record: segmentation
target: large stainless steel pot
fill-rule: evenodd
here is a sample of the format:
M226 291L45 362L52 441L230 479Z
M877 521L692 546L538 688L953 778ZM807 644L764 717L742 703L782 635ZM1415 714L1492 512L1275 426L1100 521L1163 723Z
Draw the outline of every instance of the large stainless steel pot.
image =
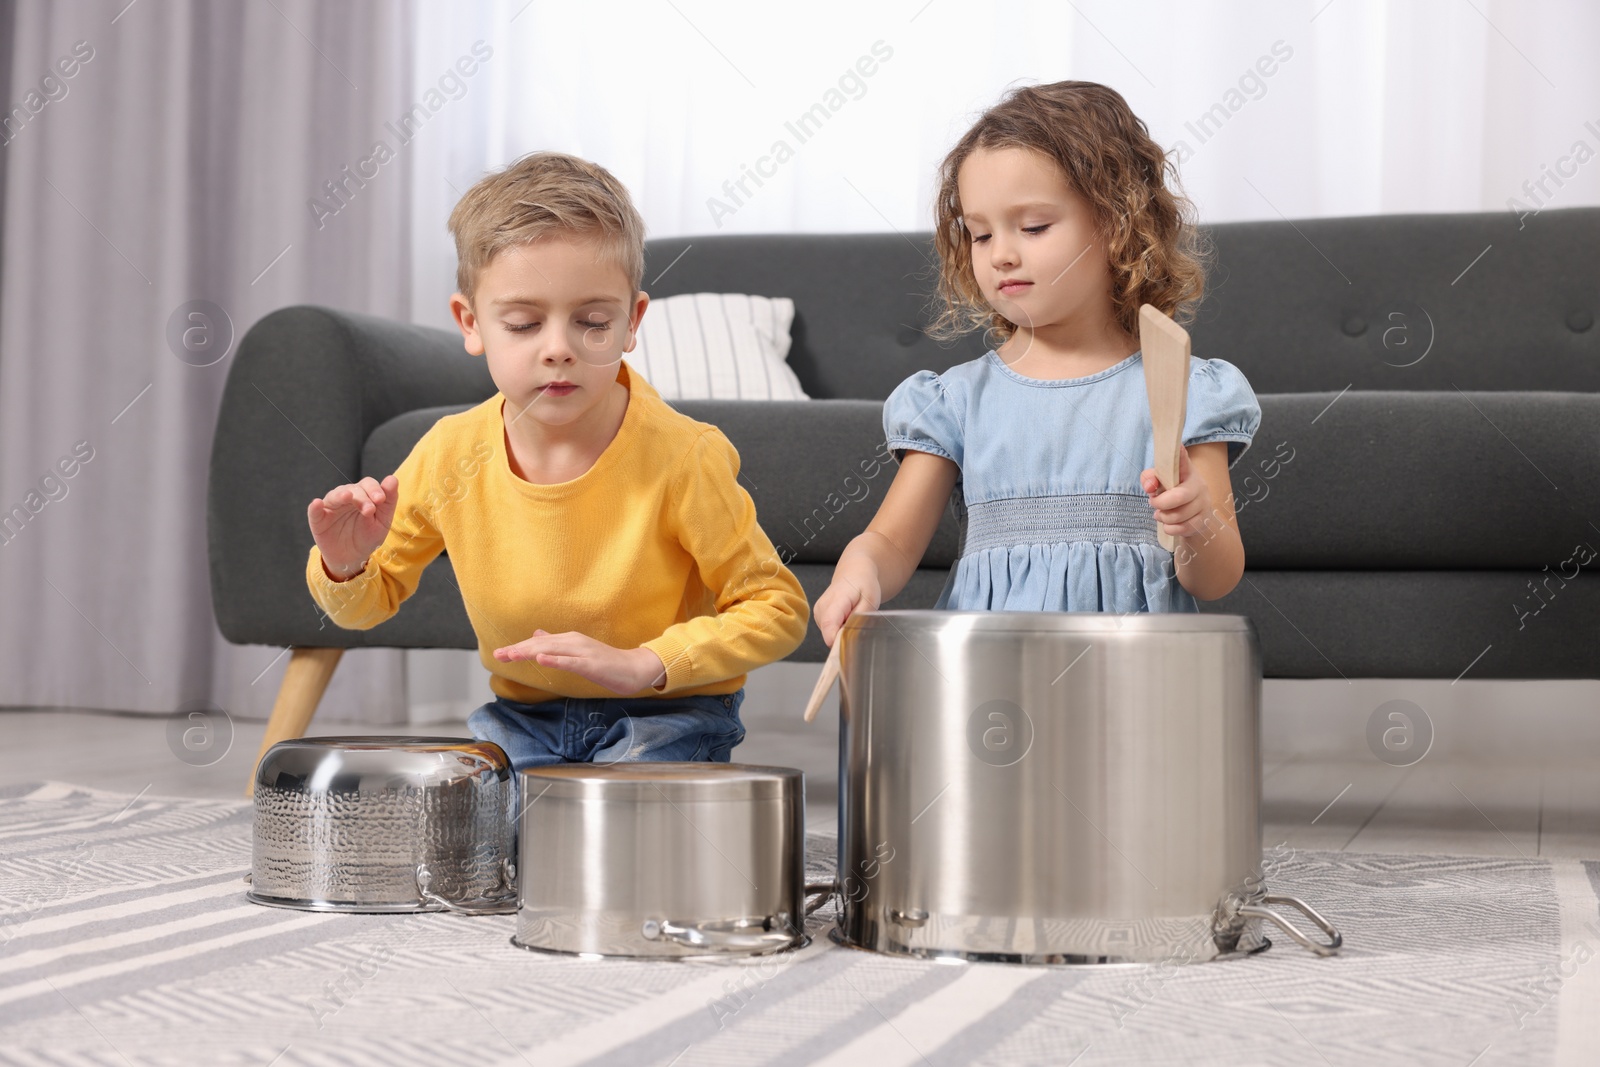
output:
M1271 921L1314 952L1333 952L1342 939L1327 922L1298 900L1266 894L1262 873L1259 730L1261 671L1258 641L1249 618L1233 614L880 611L853 614L841 632L840 919L836 940L880 952L1022 963L1165 962L1210 959L1265 949L1262 920ZM1314 941L1266 905L1298 906L1331 939Z
M810 941L804 930L804 780L800 770L754 764L663 762L571 763L529 768L521 772L522 807L519 822L519 848L523 858L514 946L551 952L657 958L750 956L800 947Z
M339 736L294 739L273 744L258 763L254 793L254 844L249 899L263 904L317 911L388 912L451 910L511 911L515 892L515 779L505 752L492 742L448 737Z

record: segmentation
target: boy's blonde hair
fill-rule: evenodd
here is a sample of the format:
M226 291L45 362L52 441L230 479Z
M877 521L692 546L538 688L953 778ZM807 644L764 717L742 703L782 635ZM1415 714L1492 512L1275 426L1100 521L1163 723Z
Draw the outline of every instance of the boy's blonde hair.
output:
M601 256L623 269L635 293L643 286L645 225L624 186L606 168L569 154L541 150L524 155L501 170L480 179L452 209L447 226L455 240L458 260L457 288L471 303L478 274L501 250L555 235L592 237L598 241Z
M1177 168L1116 90L1094 82L1066 81L1014 89L983 114L947 155L939 168L934 238L939 260L938 313L928 335L945 341L983 327L1001 343L1016 333L1016 326L992 309L979 290L972 268L972 245L963 225L957 178L961 164L977 149L1021 147L1038 151L1056 163L1071 187L1088 201L1106 243L1115 318L1125 331L1138 337L1138 307L1149 302L1181 324L1189 323L1204 291L1205 260L1211 252L1198 226L1194 204L1179 192ZM1170 171L1172 189L1163 181Z

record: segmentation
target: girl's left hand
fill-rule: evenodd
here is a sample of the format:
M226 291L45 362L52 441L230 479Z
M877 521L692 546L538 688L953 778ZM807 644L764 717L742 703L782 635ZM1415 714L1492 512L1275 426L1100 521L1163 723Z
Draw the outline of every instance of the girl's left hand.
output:
M1161 531L1176 537L1184 537L1204 533L1206 529L1203 519L1211 514L1212 508L1211 492L1206 482L1195 470L1189 460L1187 449L1180 444L1179 455L1179 485L1163 489L1154 468L1147 468L1140 475L1141 484L1150 499L1158 526Z
M538 628L533 636L521 642L495 649L493 654L501 663L533 659L537 664L575 673L611 691L626 695L653 687L666 670L661 660L652 650L642 647L630 650L618 649L576 631L553 634Z

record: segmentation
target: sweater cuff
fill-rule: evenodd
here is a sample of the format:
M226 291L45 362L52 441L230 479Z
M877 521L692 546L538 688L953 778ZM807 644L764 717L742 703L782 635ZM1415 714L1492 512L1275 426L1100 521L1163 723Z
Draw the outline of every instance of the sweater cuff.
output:
M655 691L665 693L687 684L692 673L692 662L688 646L677 636L665 635L645 642L641 646L655 652L666 668L666 679L660 690Z
M365 569L359 574L342 582L333 580L325 570L319 547L313 544L308 555L307 574L308 584L315 598L329 616L337 620L337 611L328 610L328 604L338 605L349 598L349 590L357 588L372 578L378 569L369 556Z

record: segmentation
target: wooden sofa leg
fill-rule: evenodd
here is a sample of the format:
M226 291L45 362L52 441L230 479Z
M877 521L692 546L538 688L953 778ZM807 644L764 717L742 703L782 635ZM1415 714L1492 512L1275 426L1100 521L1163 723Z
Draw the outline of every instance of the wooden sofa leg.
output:
M251 769L245 795L253 796L256 769L262 757L271 746L281 740L303 737L344 650L336 647L294 647L270 716L265 736Z

